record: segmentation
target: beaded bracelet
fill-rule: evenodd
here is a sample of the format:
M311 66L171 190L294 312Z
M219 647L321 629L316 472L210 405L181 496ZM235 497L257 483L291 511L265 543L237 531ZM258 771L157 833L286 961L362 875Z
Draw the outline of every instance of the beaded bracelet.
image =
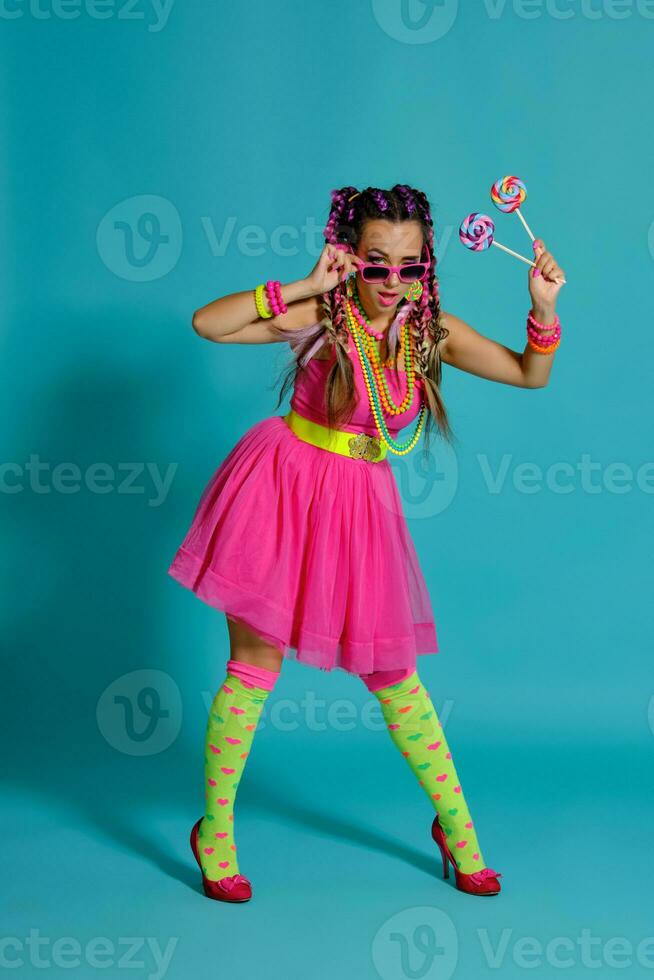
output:
M552 354L559 347L560 343L560 339L556 341L556 343L548 347L543 347L535 343L529 338L528 343L529 347L535 351L542 354Z
M528 320L537 328L543 330L548 330L560 325L558 314L555 314L555 319L553 323L549 325L542 324L538 321L535 318L530 310L528 314Z
M538 322L533 315L531 311L529 311L526 324L529 346L534 350L543 354L550 354L554 352L560 344L561 338L561 326L558 314L555 314L555 319L552 324L546 325ZM544 331L553 331L545 335Z
M287 307L283 299L281 292L281 283L278 281L268 281L265 286L268 299L274 316L287 313Z
M545 335L540 331L535 330L529 323L527 326L527 332L532 339L537 343L543 343L545 346L558 340L561 335L561 330L559 326L552 334Z
M254 292L256 309L260 317L264 319L271 318L274 314L267 310L263 301L263 293L266 286L262 283L256 287Z

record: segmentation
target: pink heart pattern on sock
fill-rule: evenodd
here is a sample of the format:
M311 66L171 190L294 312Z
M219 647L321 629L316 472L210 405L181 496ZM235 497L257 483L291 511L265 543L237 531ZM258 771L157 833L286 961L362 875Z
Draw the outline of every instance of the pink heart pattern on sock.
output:
M205 818L200 824L198 834L202 838L203 870L208 879L218 880L224 868L239 874L234 837L234 799L249 751L257 723L268 695L268 690L243 682L239 677L230 674L216 694L209 713L205 743L205 787L221 787L223 793L232 786L233 792L231 797L222 796L214 797L213 793L205 792Z
M442 726L429 695L417 681L417 671L400 683L373 692L380 702L386 726L392 738L416 776L418 783L428 795L441 819L441 826L451 841L451 846L456 854L455 862L461 871L468 873L479 867L482 858L471 819ZM438 765L429 769L429 758L437 758L432 754L439 749ZM434 792L434 783L443 787L441 792Z

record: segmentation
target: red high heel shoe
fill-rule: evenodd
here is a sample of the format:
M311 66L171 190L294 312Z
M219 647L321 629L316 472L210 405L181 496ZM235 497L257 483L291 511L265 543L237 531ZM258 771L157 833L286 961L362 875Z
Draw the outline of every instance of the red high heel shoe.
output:
M443 878L449 878L449 862L452 863L455 873L456 886L459 890L476 895L494 895L500 892L501 888L498 878L503 875L490 868L485 868L479 871L468 874L462 873L457 866L454 858L447 842L446 836L439 822L438 813L434 819L431 831L432 837L439 847L443 862Z
M230 902L243 902L249 900L252 896L251 884L245 876L238 874L227 876L219 880L211 880L206 878L203 871L198 851L198 829L203 818L201 816L193 827L190 836L190 845L202 873L202 882L205 895L212 899Z

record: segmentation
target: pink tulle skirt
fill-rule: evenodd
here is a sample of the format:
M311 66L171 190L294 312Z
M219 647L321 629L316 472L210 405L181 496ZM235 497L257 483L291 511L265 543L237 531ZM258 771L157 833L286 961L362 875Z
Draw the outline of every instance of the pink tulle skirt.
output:
M214 472L200 498L190 527L176 553L167 573L209 605L242 622L290 658L326 670L338 668L358 675L415 666L417 654L438 653L435 623L428 591L405 519L393 470L387 459L372 464L318 448L297 437L281 416L270 416L248 429Z

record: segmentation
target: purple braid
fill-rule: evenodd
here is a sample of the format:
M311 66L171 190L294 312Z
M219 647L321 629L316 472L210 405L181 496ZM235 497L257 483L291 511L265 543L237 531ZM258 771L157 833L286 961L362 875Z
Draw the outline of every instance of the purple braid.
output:
M331 199L332 205L330 215L326 226L324 230L324 235L325 241L334 244L338 241L337 236L341 226L350 221L350 215L353 211L353 207L348 202L351 197L357 193L356 187L346 187L339 190L338 189L331 191Z
M370 192L379 210L382 215L387 211L389 207L389 203L383 191L381 190L375 189Z
M411 188L406 185L401 185L397 184L395 188L402 200L409 216L413 216L417 208L415 196Z

